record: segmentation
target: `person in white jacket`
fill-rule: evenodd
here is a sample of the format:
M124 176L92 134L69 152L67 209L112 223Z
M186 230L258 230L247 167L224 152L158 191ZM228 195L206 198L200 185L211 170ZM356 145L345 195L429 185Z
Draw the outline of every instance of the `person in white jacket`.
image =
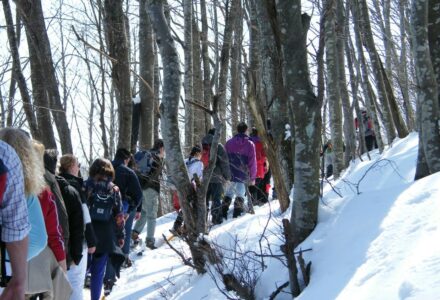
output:
M203 174L203 162L201 161L202 151L201 146L194 146L191 150L189 157L184 160L191 183L192 183L196 189L196 182L195 178L198 177L198 180L202 180ZM180 234L182 232L183 216L181 209L179 209L178 215L170 232L176 235ZM175 202L175 206L177 205Z

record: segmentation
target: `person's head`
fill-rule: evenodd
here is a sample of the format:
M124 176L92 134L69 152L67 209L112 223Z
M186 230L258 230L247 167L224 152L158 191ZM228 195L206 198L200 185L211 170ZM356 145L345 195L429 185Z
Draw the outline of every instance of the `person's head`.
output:
M131 155L130 151L124 148L118 148L115 155L115 160L119 160L124 162L125 165L127 165L130 159Z
M25 131L19 129L7 127L0 130L0 139L9 144L16 152L21 161L23 169L25 192L26 196L35 195L35 196L39 195L46 185L44 178L44 169L42 160L34 147L30 138Z
M362 115L365 116L367 114L367 110L366 109L362 107L360 110Z
M89 176L96 181L112 181L114 180L115 172L111 162L108 160L104 158L96 158L90 167L89 172Z
M244 122L240 122L237 126L237 132L241 134L245 134L247 131L248 127L246 123Z
M249 135L254 136L258 136L258 130L254 127L252 127L251 134Z
M327 140L326 145L328 146L326 147L332 148L332 141L331 140Z
M202 154L202 150L200 146L199 145L195 145L194 148L193 146L190 152L190 155L188 156L193 157L199 159L201 158Z
M76 176L80 175L79 174L80 168L80 164L77 158L72 154L64 154L60 159L60 163L59 172L62 173L70 174Z
M213 135L215 134L215 128L211 128L210 130L209 128L208 134Z
M58 159L58 151L55 149L46 149L44 152L44 157L43 155L44 161L44 166L47 170L53 174L55 174L56 170L57 163Z
M159 157L163 157L165 152L164 151L164 143L162 139L157 139L154 143L152 150L158 153Z

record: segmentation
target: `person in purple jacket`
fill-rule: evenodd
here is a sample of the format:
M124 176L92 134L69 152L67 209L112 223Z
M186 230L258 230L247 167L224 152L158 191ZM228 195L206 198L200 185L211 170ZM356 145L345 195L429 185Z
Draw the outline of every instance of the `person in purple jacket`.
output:
M246 192L246 185L254 185L257 171L256 155L254 143L250 140L247 134L248 125L241 121L237 126L237 134L225 143L225 148L228 155L231 174L231 182L226 192L222 205L223 218L227 220L227 213L233 197L235 195L233 218L240 216L244 210L244 199Z

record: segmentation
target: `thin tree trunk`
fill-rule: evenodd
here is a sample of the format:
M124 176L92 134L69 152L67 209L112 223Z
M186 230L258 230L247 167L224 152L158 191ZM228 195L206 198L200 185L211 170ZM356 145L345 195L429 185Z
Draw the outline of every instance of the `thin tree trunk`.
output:
M337 4L336 0L327 0L325 6L324 14L326 15L325 22L325 40L327 75L327 86L329 110L331 133L334 154L333 169L334 178L339 178L341 172L343 168L343 152L342 129L342 111L340 89L339 67L336 31L335 22L336 24L336 10Z
M185 46L184 51L184 57L185 61L184 66L184 79L185 107L185 145L186 151L189 151L193 145L194 131L194 115L193 106L188 103L193 101L193 58L192 35L192 0L183 0L184 16L184 42Z
M240 113L239 108L239 102L241 91L241 55L242 43L243 21L243 17L242 8L239 0L237 7L237 15L235 19L234 30L234 36L233 45L231 51L231 117L231 126L233 129L237 128L239 121L245 121L243 120L239 120Z
M208 27L206 7L206 0L200 0L201 14L202 29L201 34L202 53L203 67L203 79L204 101L205 107L209 108L211 104L212 92L211 78L210 67L210 63L208 43ZM211 127L211 120L207 115L205 118L205 131L207 132Z
M140 0L139 5L139 51L140 75L149 85L148 87L142 80L139 84L139 92L141 100L141 127L139 143L139 148L143 150L152 148L154 140L154 101L155 97L154 90L155 79L154 76L155 56L154 49L153 30L147 11L146 0Z
M27 0L16 0L15 2L25 25L28 37L28 43L33 46L44 76L38 79L42 81L49 98L49 105L57 128L61 146L62 153L72 153L72 145L70 132L65 111L62 105L52 56L50 44L46 29L44 17L40 0L31 1Z
M104 0L104 28L106 32L108 50L111 58L112 56L112 80L118 101L118 143L117 148L131 149L131 144L132 109L131 85L130 81L129 48L128 39L126 32L125 18L122 6L123 0Z
M197 22L196 14L194 12L192 19L192 43L193 65L193 93L194 101L204 106L204 90L202 70L201 50L200 40L201 42L200 34ZM206 121L206 115L194 112L194 119L193 142L194 144L198 144L206 133L205 127Z

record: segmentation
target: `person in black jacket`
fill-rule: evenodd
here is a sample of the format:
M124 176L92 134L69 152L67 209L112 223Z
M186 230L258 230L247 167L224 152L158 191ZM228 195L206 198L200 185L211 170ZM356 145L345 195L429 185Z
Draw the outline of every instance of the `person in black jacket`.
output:
M90 264L91 281L90 286L92 300L99 300L102 289L103 282L107 261L110 261L113 268L117 276L119 276L119 271L125 257L120 248L124 245L125 229L124 231L125 220L121 195L118 188L113 182L115 173L111 162L103 158L98 158L92 164L89 171L89 177L85 183L87 201L90 211L93 227L95 231L97 239L96 251L92 256ZM106 213L102 216L97 216L102 212ZM99 206L100 203L105 205L105 207ZM102 203L100 199L106 199Z
M114 183L118 186L121 194L126 219L125 224L125 238L124 245L121 249L125 256L125 261L124 266L129 268L132 264L130 258L129 260L130 238L132 229L133 221L139 219L142 200L142 191L137 177L134 171L128 167L128 165L133 155L127 150L123 148L119 148L116 152L115 157L112 163L115 173ZM105 285L105 289L107 289L107 293L111 292L111 288L116 281L116 275L111 263L108 262L104 279Z
M96 248L96 239L90 217L89 211L86 202L86 197L85 193L83 179L79 176L80 164L77 158L71 154L65 154L60 159L59 176L59 180L62 180L70 186L66 190L67 193L71 194L71 197L79 197L81 203L81 207L83 215L83 223L82 228L85 229L85 241L82 245L82 252L83 258L78 265L72 266L68 273L69 282L70 282L73 288L73 294L70 300L83 299L83 294L84 282L86 274L87 264L87 253L91 254L95 252Z
M159 201L160 189L160 182L163 164L163 160L165 152L163 140L159 139L155 141L153 148L150 151L152 157L151 168L148 174L138 174L142 188L143 196L141 215L135 224L132 234L132 239L137 242L139 233L141 233L146 223L147 225L147 229L146 246L151 249L156 249L154 233L155 233L156 221Z

